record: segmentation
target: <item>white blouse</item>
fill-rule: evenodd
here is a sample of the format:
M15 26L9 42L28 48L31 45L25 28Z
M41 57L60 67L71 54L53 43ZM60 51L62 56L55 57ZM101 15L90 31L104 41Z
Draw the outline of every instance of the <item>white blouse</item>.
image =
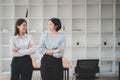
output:
M34 41L31 35L25 34L23 38L20 38L18 35L14 36L10 39L11 51L12 52L14 57L20 57L26 55L30 55L34 53L35 51L35 46L34 48L35 44L34 46ZM19 49L18 52L13 51L12 49L14 48L17 47ZM32 46L31 48L28 48L29 44L33 45Z

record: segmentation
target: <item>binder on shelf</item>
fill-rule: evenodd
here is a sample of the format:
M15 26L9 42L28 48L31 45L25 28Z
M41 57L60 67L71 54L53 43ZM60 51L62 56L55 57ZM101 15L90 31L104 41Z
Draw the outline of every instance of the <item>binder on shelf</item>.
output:
M28 16L28 9L27 7L26 14L26 19Z

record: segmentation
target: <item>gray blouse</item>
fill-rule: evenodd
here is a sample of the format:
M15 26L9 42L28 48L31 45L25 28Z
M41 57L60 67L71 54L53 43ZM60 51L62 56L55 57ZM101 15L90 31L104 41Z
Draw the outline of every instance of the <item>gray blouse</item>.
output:
M46 33L42 35L40 40L39 47L39 53L41 54L45 54L45 51L48 50L54 50L58 48L62 48L63 50L63 51L59 53L55 53L54 52L53 57L60 58L64 55L65 47L66 39L65 41L65 36L61 33L59 32L56 38L56 39L53 40L51 37L51 32L46 32Z

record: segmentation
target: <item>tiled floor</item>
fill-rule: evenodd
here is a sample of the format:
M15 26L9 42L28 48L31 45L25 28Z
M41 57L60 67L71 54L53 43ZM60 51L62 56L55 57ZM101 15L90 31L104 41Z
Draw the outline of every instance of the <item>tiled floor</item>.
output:
M118 80L118 77L102 77L101 79L97 79L100 80ZM38 77L33 77L33 79L31 80L40 80L40 78ZM72 80L72 78L69 79Z
M103 77L99 79L97 80L118 80L118 78L116 77Z
M102 78L97 80L118 80L118 77L100 77ZM39 80L41 79L37 76L38 77L33 77L32 80ZM70 79L71 80L72 80L71 76Z
M118 77L102 77L101 80L118 80Z
M103 78L99 79L100 80L118 80L118 77L101 77ZM0 80L10 80L10 77L8 76L0 76ZM33 75L32 80L40 80L40 76L34 76ZM72 80L71 76L70 79L71 80Z

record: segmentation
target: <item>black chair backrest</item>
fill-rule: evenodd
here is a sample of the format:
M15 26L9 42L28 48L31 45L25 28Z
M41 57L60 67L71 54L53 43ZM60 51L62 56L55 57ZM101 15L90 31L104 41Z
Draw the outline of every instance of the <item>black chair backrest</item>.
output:
M79 74L80 75L76 77L83 77L81 78L85 77L87 78L94 77L95 77L96 73L99 73L99 68L98 63L99 65L99 59L84 59L80 60L77 60L77 64L75 68L75 73ZM88 78L88 80L89 80L89 79Z
M91 68L98 67L99 61L99 59L83 59L81 60L77 60L77 64L76 67L83 68L88 68L86 69Z

